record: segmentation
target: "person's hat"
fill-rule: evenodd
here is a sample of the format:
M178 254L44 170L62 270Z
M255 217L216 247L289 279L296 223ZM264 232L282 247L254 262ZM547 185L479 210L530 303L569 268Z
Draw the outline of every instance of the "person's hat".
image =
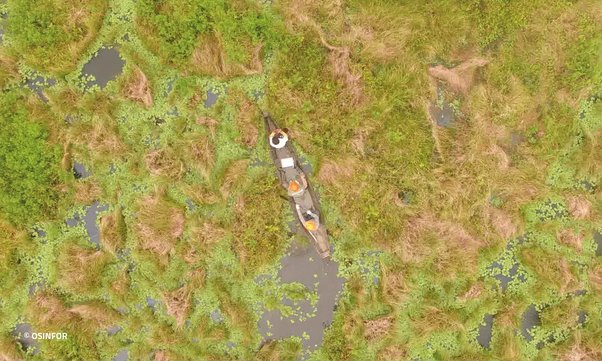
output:
M315 221L316 220L309 220L305 222L305 226L307 230L312 231L316 230L317 229L317 225Z
M295 180L291 180L289 183L289 187L288 187L290 191L294 192L298 192L301 188L299 183Z

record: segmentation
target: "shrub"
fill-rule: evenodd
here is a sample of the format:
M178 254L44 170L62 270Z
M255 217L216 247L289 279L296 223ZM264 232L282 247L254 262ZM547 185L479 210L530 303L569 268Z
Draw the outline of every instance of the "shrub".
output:
M44 126L28 119L28 113L23 105L23 100L16 93L5 93L0 99L0 155L0 213L4 214L6 218L14 223L27 224L53 213L58 197L55 186L60 180L60 151L58 147L51 145L47 142L48 132Z

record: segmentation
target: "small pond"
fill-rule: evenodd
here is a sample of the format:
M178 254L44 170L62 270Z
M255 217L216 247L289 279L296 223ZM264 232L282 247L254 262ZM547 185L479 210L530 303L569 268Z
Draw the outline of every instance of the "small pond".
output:
M122 73L125 63L116 47L102 47L97 52L83 67L82 72L85 79L91 76L95 80L88 80L86 84L87 88L97 85L103 90L111 80L113 80Z
M220 95L221 94L217 92L213 89L209 89L206 94L206 98L204 102L204 106L207 108L209 108L213 106L217 101Z
M485 349L489 349L492 336L493 322L493 315L489 314L485 314L483 324L479 327L478 331L477 340L480 345Z
M67 219L66 223L68 227L76 227L83 221L86 230L89 237L89 241L95 245L99 250L100 246L100 234L97 222L98 214L105 211L109 209L108 205L102 205L98 202L94 202L88 207L87 207L84 215L77 213L71 218Z
M73 173L76 179L82 179L87 177L91 175L84 165L74 160L73 165Z
M530 332L536 327L541 325L541 320L538 312L535 306L532 303L522 315L521 324L521 333L525 340L529 342L533 340L533 337Z

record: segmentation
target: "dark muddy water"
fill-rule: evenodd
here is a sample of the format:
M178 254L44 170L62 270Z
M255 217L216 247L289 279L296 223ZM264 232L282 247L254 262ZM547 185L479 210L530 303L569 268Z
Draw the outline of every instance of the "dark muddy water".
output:
M39 75L34 78L28 78L25 83L25 86L37 94L38 96L43 102L48 103L48 99L44 93L44 89L54 86L57 81L51 78L47 79Z
M33 296L36 292L44 288L45 286L44 282L37 282L35 283L30 285L28 290L28 294L29 296Z
M99 49L96 55L87 63L83 67L82 73L84 77L93 76L95 81L88 81L86 85L88 88L94 85L98 85L103 90L111 80L113 80L122 73L125 63L116 47L104 47Z
M112 358L112 361L125 361L129 359L129 352L127 349L123 349L119 351L116 356Z
M106 329L108 336L113 336L119 332L123 330L123 328L117 325L112 325L114 326L111 326Z
M171 78L173 79L169 79L166 85L165 91L164 92L164 96L168 96L173 90L174 84L177 79L175 78Z
M154 299L150 297L146 297L146 300L147 306L153 310L153 312L157 310L156 309L157 301Z
M100 246L100 234L97 222L98 214L107 210L108 210L108 205L100 205L99 202L93 202L86 210L84 215L77 213L71 218L67 219L66 222L67 226L72 227L78 226L83 221L86 230L89 237L89 241L94 244L99 250Z
M279 310L266 311L262 316L259 322L259 329L265 340L282 339L293 336L298 336L302 338L302 345L305 353L303 358L307 357L309 353L321 345L325 328L332 323L338 295L342 289L345 279L338 277L338 264L333 261L323 261L312 244L292 246L290 253L281 260L282 267L277 275L281 283L291 283L295 282L303 284L309 292L316 292L319 298L314 308L309 300L305 299L299 300L291 300L285 297L282 301L283 305L289 306L294 310L292 316L285 318Z
M220 310L218 309L217 309L210 312L210 316L211 320L215 323L220 323L224 322L224 318Z
M1 13L3 14L0 14L0 45L1 45L3 41L4 33L5 19L9 16L5 13ZM0 1L0 5L5 3L5 1Z
M437 125L441 127L450 127L453 125L455 118L455 113L449 102L445 99L444 90L440 85L437 89L437 100L433 101L429 105L428 110L430 115L432 119L436 121Z
M518 274L519 264L515 263L509 270L506 275L503 271L503 266L497 262L493 262L493 264L489 267L497 273L493 277L498 280L503 293L507 290L509 283L515 279L517 279L524 283L525 279L522 274Z
M593 234L593 238L596 245L596 256L602 256L602 232L600 231L594 231Z
M23 349L35 355L41 350L37 341L31 337L33 331L31 325L28 323L21 323L16 325L14 330L12 334L16 339Z
M489 314L485 314L483 322L485 323L479 327L477 338L478 343L485 349L490 349L490 342L492 337L493 323L493 315Z
M217 101L220 95L219 93L215 92L215 90L211 89L209 89L206 94L206 99L204 102L204 106L207 108L209 108L213 106Z
M587 319L587 312L586 312L582 310L578 312L577 319L577 326L583 326L585 323Z
M578 182L581 188L587 191L588 192L593 193L595 192L597 188L595 184L587 180L582 180Z
M84 165L75 161L73 163L73 173L76 179L82 179L87 177L91 175L90 174Z
M534 305L530 305L524 313L523 313L521 321L521 333L524 338L529 342L533 340L533 336L529 333L533 328L541 325L541 320L538 312Z
M448 103L444 103L442 107L440 107L434 103L429 104L429 112L431 116L436 122L438 126L445 127L449 127L453 125L454 117L454 111Z

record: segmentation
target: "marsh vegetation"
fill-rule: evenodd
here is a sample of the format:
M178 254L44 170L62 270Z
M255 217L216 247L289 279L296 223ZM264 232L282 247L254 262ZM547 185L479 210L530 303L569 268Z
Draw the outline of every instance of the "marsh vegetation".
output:
M535 360L559 359L594 360L602 358L602 81L602 3L598 0L556 1L531 0L409 1L100 0L9 0L0 4L0 129L0 359L297 360L452 360L456 359ZM294 216L282 198L263 135L261 110L269 110L278 123L288 127L299 153L307 160L329 229L338 274L330 274L317 284L285 273L288 250L305 241L289 228ZM282 315L286 321L324 306L325 323L305 334L295 325L280 335L269 334L261 315ZM42 340L29 348L16 332L69 332L66 342ZM328 293L341 286L341 294Z

